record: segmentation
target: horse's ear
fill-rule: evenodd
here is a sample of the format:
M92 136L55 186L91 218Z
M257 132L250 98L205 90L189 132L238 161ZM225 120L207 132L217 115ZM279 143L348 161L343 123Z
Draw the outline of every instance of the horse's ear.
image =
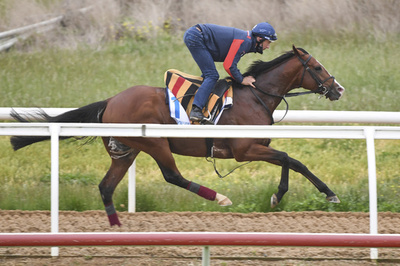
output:
M293 43L292 47L295 55L300 56L300 55L297 49Z

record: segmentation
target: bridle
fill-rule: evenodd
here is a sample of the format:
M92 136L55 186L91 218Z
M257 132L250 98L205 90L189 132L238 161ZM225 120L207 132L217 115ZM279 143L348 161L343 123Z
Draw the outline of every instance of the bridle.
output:
M304 69L300 83L296 88L300 88L302 86L306 72L308 72L310 75L316 82L318 86L318 89L314 91L296 92L292 93L288 93L282 96L278 95L271 94L261 89L254 84L256 90L264 94L272 97L281 98L286 104L286 110L285 114L277 123L281 122L287 114L289 109L289 105L286 99L288 97L293 97L307 94L316 93L320 94L320 98L328 94L333 88L335 81L335 77L331 75L329 77L322 81L318 76L307 64L311 60L312 56L311 54L305 61L299 56L297 54L297 57L302 64ZM254 88L250 86L251 91L267 111L270 116L273 125L275 123L271 111L258 95L254 92ZM332 82L329 87L324 86L324 82L325 84L328 80L332 79Z
M324 96L330 92L333 88L334 83L335 81L335 77L331 75L329 77L322 81L320 79L310 68L307 64L311 59L313 55L309 55L309 57L305 60L298 56L297 57L304 67L304 69L300 83L301 84L297 87L302 87L302 85L306 71L310 74L312 78L316 81L318 85L318 89L315 91L311 91L299 93L292 93L291 92L292 96L296 96L305 94L314 93L318 93L321 95L320 97ZM329 87L324 86L324 82L325 83L332 78L332 82ZM290 97L287 93L286 97Z

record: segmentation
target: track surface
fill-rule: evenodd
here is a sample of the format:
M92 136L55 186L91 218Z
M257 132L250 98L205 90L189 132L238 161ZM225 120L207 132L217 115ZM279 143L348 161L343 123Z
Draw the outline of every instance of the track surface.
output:
M197 212L183 212L163 213L157 212L135 213L119 213L120 219L123 226L119 228L109 226L105 211L91 211L81 212L61 211L59 217L59 232L66 232L245 232L342 233L369 233L369 213L295 212L261 213L242 214L238 213ZM201 265L202 247L116 247L59 247L60 258L50 258L50 248L46 247L12 248L0 248L0 264L5 265L47 265L52 263L60 265ZM369 259L371 250L367 248L309 248L275 247L211 247L211 259L212 265L377 265ZM0 211L0 233L15 233L50 232L50 211ZM379 213L379 233L392 234L400 234L400 213ZM400 249L379 249L380 265L391 264L400 264Z

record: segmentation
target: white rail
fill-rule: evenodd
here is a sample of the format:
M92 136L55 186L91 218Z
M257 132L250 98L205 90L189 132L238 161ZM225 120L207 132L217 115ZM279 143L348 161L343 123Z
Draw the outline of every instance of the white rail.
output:
M248 125L244 126L226 125L184 125L162 124L108 124L104 123L100 124L90 123L38 123L0 123L0 135L37 136L51 136L51 128L55 127L59 128L58 136L98 136L105 137L109 136L132 137L148 137L152 138L165 137L188 138L289 138L334 139L366 139L365 130L374 130L374 139L398 139L400 135L400 127L396 126L315 126L285 125L263 126L256 126Z
M291 122L298 123L362 123L385 124L400 124L400 112L374 111L323 111L301 110L289 110L289 111L281 123ZM0 120L14 120L10 115L11 110L14 109L19 113L33 113L39 109L37 108L17 108L5 107L0 109ZM41 108L43 111L52 116L58 115L65 112L76 109L77 108ZM279 121L285 114L285 110L274 110L273 116L276 121Z

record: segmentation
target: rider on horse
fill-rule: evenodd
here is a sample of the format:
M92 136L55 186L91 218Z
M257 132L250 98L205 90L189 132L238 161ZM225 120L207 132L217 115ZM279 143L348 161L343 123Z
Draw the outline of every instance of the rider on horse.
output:
M254 86L255 78L251 76L243 77L236 65L243 55L250 52L263 54L263 50L268 49L271 42L277 41L277 36L273 27L268 22L263 22L254 26L252 31L246 31L230 27L221 26L212 24L198 24L188 29L184 35L184 41L185 43L202 72L203 82L195 96L192 109L190 113L190 120L196 122L200 122L206 119L203 114L202 110L206 104L211 93L215 85L219 78L214 62L223 62L224 68L231 77L237 82L244 85Z

